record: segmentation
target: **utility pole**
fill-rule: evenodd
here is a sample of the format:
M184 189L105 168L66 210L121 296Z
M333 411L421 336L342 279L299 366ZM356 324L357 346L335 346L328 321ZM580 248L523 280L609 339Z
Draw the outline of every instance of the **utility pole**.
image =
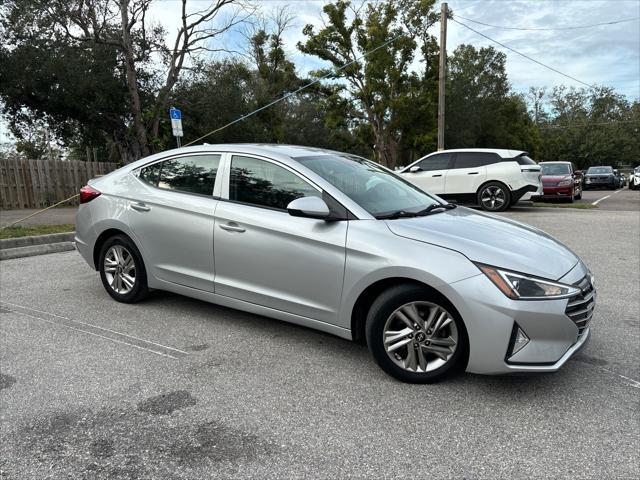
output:
M446 70L446 47L447 25L447 18L448 8L447 3L442 3L441 7L440 38L439 78L438 101L438 123L437 146L437 151L444 150L445 109L445 92Z

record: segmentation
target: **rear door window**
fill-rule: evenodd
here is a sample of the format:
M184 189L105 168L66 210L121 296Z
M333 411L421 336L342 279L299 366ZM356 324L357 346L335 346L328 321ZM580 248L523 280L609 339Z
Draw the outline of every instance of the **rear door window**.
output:
M421 170L425 171L429 171L440 170L448 169L452 157L452 153L443 153L439 154L433 155L423 160L417 164Z
M145 182L157 187L161 167L161 163L156 163L143 168L140 171L139 178Z
M453 168L457 169L464 168L473 168L500 162L500 158L497 154L485 152L461 152L456 154L456 156Z
M152 185L162 189L202 195L212 195L221 155L194 155L171 159L142 168L140 172L140 179Z
M523 165L537 165L535 161L526 155L520 155L513 159L512 160L518 161L518 164Z

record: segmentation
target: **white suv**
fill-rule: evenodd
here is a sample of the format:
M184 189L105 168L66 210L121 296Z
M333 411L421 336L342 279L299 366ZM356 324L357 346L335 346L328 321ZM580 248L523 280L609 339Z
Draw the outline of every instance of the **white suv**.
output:
M634 169L634 171L630 173L628 181L628 188L632 190L635 190L640 188L640 166L639 166Z
M528 199L533 195L541 195L543 191L540 178L542 169L523 151L500 149L452 149L432 153L420 159L399 172L401 176L424 190L443 198L465 203L477 204L487 211L503 211L519 201Z

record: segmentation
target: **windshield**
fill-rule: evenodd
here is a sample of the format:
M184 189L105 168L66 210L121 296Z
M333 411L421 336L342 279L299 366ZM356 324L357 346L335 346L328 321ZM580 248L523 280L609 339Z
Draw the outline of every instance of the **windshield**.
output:
M613 172L612 167L590 167L587 172L587 174L612 174Z
M569 164L546 164L542 163L541 166L541 170L543 175L563 175L571 173Z
M360 206L376 217L397 211L417 212L439 202L434 198L396 175L373 162L355 156L334 154L327 155L296 157L297 161L317 174L345 194Z

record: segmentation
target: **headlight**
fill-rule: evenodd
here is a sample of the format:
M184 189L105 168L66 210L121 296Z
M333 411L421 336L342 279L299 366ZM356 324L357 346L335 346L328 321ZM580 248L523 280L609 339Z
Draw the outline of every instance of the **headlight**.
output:
M566 298L578 294L581 290L573 286L554 282L544 279L529 276L481 264L476 264L485 275L508 297L515 300L531 300L554 299Z
M571 179L566 179L561 181L556 185L560 187L566 186L570 186L572 185L574 181L570 178Z
M591 183L591 180L590 179L586 179L585 182L587 183Z

